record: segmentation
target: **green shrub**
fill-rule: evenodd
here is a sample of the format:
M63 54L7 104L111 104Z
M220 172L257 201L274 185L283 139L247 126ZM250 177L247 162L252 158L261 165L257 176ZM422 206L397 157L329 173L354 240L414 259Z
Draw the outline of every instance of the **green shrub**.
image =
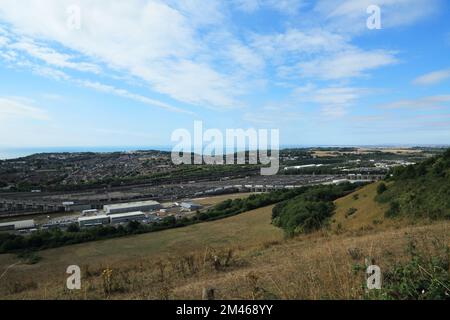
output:
M351 216L355 214L358 210L355 208L349 208L346 213L345 216L346 218Z
M368 297L392 300L450 300L450 281L448 252L430 257L423 254L418 253L414 246L410 244L410 250L411 256L410 260L406 263L396 265L383 274L382 290L371 291Z
M383 183L380 183L377 187L377 193L378 195L383 194L386 190L387 192L387 187L385 183L381 182Z
M395 217L399 215L400 211L400 204L396 201L394 201L390 203L390 208L385 212L385 216L388 217Z
M424 217L434 219L450 219L450 148L443 155L434 157L426 160L416 165L404 167L395 167L390 173L392 184L385 188L382 183L378 186L376 200L381 203L390 203L390 208L386 213L386 217L394 217L400 215L418 217Z
M282 228L285 232L286 236L291 237L298 234L311 232L319 229L326 224L328 218L331 217L335 209L335 206L333 201L355 190L359 185L349 184L326 186L315 186L305 189L303 193L291 199L281 203L274 207L272 214L272 223L276 226Z

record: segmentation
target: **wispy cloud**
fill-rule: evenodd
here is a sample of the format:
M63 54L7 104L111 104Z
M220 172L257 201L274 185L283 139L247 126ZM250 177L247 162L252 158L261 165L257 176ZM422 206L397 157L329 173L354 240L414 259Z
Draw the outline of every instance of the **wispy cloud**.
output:
M295 78L304 77L316 79L334 80L355 78L367 75L369 71L397 63L396 52L384 50L363 50L351 43L351 37L319 28L315 28L306 31L295 29L289 29L284 33L265 35L254 35L252 39L252 46L262 52L266 58L272 61L277 67L278 75L284 78Z
M370 51L356 50L338 52L336 55L322 57L314 60L298 64L300 74L305 77L322 78L320 79L331 80L344 79L367 76L367 72L379 68L397 63L398 61L394 53L381 50Z
M438 95L422 97L414 99L406 99L397 101L379 106L379 108L386 109L421 109L425 110L436 109L440 109L444 106L450 103L450 95L446 94L442 95Z
M362 97L372 93L373 90L355 87L330 87L318 88L314 86L308 86L295 89L293 92L293 96L299 103L308 104L313 104L319 106L322 115L333 118L340 117L348 114L350 108L354 106Z
M440 70L425 74L413 80L413 83L417 85L423 85L425 86L437 84L442 82L450 78L450 69L443 69L445 70Z
M343 32L356 33L367 32L366 23L368 15L366 10L371 5L376 5L381 8L382 18L382 28L389 28L408 25L429 17L439 12L440 4L441 0L318 0L314 11L320 16L324 18L329 28Z
M134 100L138 102L146 104L152 106L154 106L176 112L191 114L194 113L181 109L177 108L169 104L164 103L141 95L132 93L126 90L117 88L116 87L100 83L101 82L94 82L87 80L75 80L75 82L81 86L88 88L93 89L100 92L109 93L117 96Z
M23 51L27 53L30 56L41 60L47 64L56 67L73 69L78 71L85 72L100 73L101 69L100 67L92 63L84 62L81 61L77 62L73 61L77 58L68 54L64 54L56 51L56 50L38 44L34 41L30 39L23 38L18 41L8 45L8 49Z
M16 1L4 0L0 9L0 19L7 21L25 37L44 39L52 43L57 43L69 50L77 52L82 56L97 60L115 70L119 70L144 81L152 90L166 95L180 102L202 106L220 108L230 108L238 105L237 97L241 94L242 83L246 83L246 75L242 74L242 62L249 58L249 51L243 46L235 47L235 64L224 71L216 65L217 46L208 34L226 28L219 24L222 15L220 2L214 1L206 6L203 1L169 1L165 3L154 0L143 1L137 0L111 3L104 0L97 1L79 0L79 5L82 10L82 27L75 31L67 28L67 15L66 8L74 3L68 0L47 0L44 11L41 1L34 0L23 0L21 10L16 10ZM83 70L96 71L93 64L75 63L70 56L31 44L22 42L15 47L56 66ZM211 30L207 32L201 27L207 24Z
M0 120L5 121L8 119L27 119L27 118L36 120L45 121L50 119L48 113L43 109L34 106L32 101L28 99L20 97L0 97Z
M286 14L293 14L297 13L300 8L305 4L306 0L231 0L232 3L239 9L248 13L252 13L258 10L263 9L274 9Z

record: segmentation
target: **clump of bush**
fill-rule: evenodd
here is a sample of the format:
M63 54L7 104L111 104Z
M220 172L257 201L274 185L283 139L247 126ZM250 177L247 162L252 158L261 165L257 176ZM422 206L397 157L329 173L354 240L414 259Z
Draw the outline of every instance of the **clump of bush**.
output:
M377 194L380 195L384 193L386 190L387 192L387 187L385 183L383 182L381 182L377 187Z
M347 183L346 184L327 186L315 186L306 188L303 193L292 199L282 202L275 206L272 212L272 223L285 231L286 236L291 237L298 234L307 233L317 230L326 224L327 219L332 216L335 209L334 200L344 196L352 192L361 185Z
M449 253L448 247L444 253L432 256L427 256L423 253L419 253L414 244L410 242L408 250L410 254L410 260L405 263L396 265L383 274L382 289L369 292L369 298L395 300L450 300L450 288Z
M346 213L345 217L347 218L353 215L358 211L357 209L352 207L353 208L349 208Z
M395 167L390 173L388 178L391 182L388 187L383 183L378 184L376 200L381 203L389 204L390 208L386 213L387 217L405 216L418 217L423 217L433 219L450 219L450 149L441 155L434 157L415 165Z

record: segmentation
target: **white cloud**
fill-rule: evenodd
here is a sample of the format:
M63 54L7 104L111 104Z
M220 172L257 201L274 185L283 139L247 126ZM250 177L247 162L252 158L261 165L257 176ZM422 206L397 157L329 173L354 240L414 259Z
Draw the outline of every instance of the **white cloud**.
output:
M409 25L432 15L437 12L439 8L440 0L319 0L315 7L316 13L326 19L328 27L340 31L353 33L357 32L367 31L366 22L369 15L366 10L371 5L375 5L379 6L381 10L382 28L388 28L400 26Z
M142 103L149 105L154 106L176 112L192 114L192 113L172 106L168 104L140 95L132 93L126 90L117 88L115 87L97 82L94 82L86 80L75 80L76 83L84 87L96 90L97 91L112 94L121 97L130 99Z
M302 56L326 52L333 52L349 48L348 40L344 36L321 29L304 30L294 29L288 29L285 33L281 33L268 35L254 35L253 37L252 46L264 53L268 57L276 57L280 55L295 54Z
M94 64L85 62L74 62L75 57L67 54L60 53L53 49L36 44L33 40L29 39L22 39L19 41L8 45L8 49L18 50L26 52L30 56L39 59L50 65L61 68L67 68L85 72L100 73L100 68Z
M49 120L49 116L45 110L33 106L31 101L27 99L18 97L0 97L0 120L5 121L11 119L22 119L27 118L37 120Z
M7 37L1 36L0 37L0 47L2 47L9 43L9 39Z
M241 93L242 84L247 80L241 72L240 63L247 50L241 46L234 67L223 72L215 66L215 61L210 61L215 54L204 40L205 34L200 32L196 28L205 24L211 24L221 17L220 5L206 4L202 1L168 1L172 6L156 0L132 0L111 3L105 0L94 1L82 0L78 1L82 13L81 30L72 30L66 27L67 17L66 8L73 3L68 0L47 0L44 7L39 0L22 0L21 10L17 10L17 1L3 0L0 9L0 19L6 21L13 26L15 32L42 41L56 42L67 48L93 60L100 61L111 68L141 79L148 83L151 89L182 102L216 108L229 108L237 105L237 98ZM63 67L81 67L70 64L70 57L30 46L21 45L20 48L53 64ZM81 65L84 70L91 66Z
M341 117L347 114L350 107L354 106L359 99L364 96L371 93L371 90L365 88L347 87L332 87L318 88L310 85L305 87L301 87L294 90L293 96L298 102L306 104L311 103L319 106L322 115L329 117Z
M252 13L258 10L266 8L270 9L274 9L283 13L288 14L293 14L297 13L300 8L304 5L305 0L233 0L232 2L234 7L238 9L248 13Z
M243 68L250 70L262 70L265 66L265 61L251 49L241 44L234 44L230 46L228 53L233 60L233 61L238 64Z
M197 27L209 26L213 25L220 24L224 21L225 17L226 8L225 7L225 2L221 0L185 0L181 1L175 0L167 0L166 2L171 6L175 8L188 18L188 20L192 23Z
M450 95L445 94L443 95L439 95L423 97L418 98L414 99L409 99L401 100L379 106L379 108L388 109L421 109L425 110L432 109L440 109L444 105L450 103Z
M446 80L450 77L450 69L443 69L445 70L440 70L425 74L417 78L413 81L414 84L419 85L432 85L437 84Z
M330 80L345 79L357 77L366 76L368 71L381 67L393 64L397 62L397 60L392 52L388 52L383 50L368 51L356 50L338 52L337 54L318 58L311 61L303 62L298 64L301 75L305 77L316 77L322 79Z
M325 80L333 91L319 92L315 99L310 96L310 102L320 105L326 113L331 114L330 107L339 111L334 114L343 114L356 99L351 89L331 87L337 81L367 76L374 70L397 62L396 52L384 50L364 50L351 43L354 33L347 34L327 23L314 28L309 24L310 20L321 21L324 15L329 23L347 17L351 24L360 19L365 27L367 1L319 1L313 12L305 12L307 23L300 29L297 24L286 22L286 32L266 34L251 34L241 30L241 26L231 25L233 9L229 4L218 0L205 1L201 0L135 0L111 2L107 0L78 0L82 15L80 31L67 28L67 7L73 4L73 0L47 0L44 6L40 0L21 0L21 10L17 10L17 1L3 0L0 9L0 20L12 27L0 30L13 44L7 42L10 52L0 51L0 55L5 59L16 60L23 66L28 66L33 72L60 80L67 80L85 87L123 97L172 111L181 112L181 108L118 88L120 85L105 85L102 79L96 81L77 79L67 69L93 73L111 71L125 78L132 78L156 92L183 103L218 109L242 107L244 94L255 94L255 87L269 81L287 81L291 78L310 81ZM421 0L373 0L382 6L383 19L388 23L395 15L394 9L400 9L398 26L409 23L429 14L429 9L419 10L425 3ZM291 14L308 2L299 0L233 0L234 7L251 12L261 9L277 10ZM29 57L44 61L45 65L38 65L31 59L24 59ZM408 2L419 7L412 9L408 8ZM436 1L430 0L430 7L434 8ZM298 86L298 83L291 82L290 86ZM275 76L269 75L273 67Z
M42 66L35 64L31 63L28 61L23 61L18 63L19 66L24 67L29 67L33 73L38 75L52 79L58 81L66 81L70 80L70 76L68 75L64 72L50 67Z
M263 53L266 58L272 60L277 66L277 72L280 77L285 78L294 78L303 77L330 80L348 79L357 77L366 76L367 72L385 66L393 64L397 62L394 52L383 50L377 50L367 51L361 49L350 43L351 39L338 33L332 32L322 29L312 29L304 31L297 29L290 29L283 33L268 35L253 35L252 42L252 47Z

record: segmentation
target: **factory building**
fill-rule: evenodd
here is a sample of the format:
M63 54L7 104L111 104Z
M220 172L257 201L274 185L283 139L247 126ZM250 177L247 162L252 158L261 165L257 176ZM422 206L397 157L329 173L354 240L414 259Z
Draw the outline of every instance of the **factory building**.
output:
M146 217L144 213L140 211L136 211L138 212L132 212L120 214L115 214L109 215L111 224L127 223L133 221L142 221L146 219Z
M190 202L183 202L182 204L181 202L181 207L185 209L187 209L191 211L199 210L203 208L203 206L199 204L197 204Z
M78 218L78 222L80 227L89 227L106 225L110 223L110 217L106 215L97 215L99 216L86 217L82 217Z
M96 209L89 209L87 210L83 210L82 212L82 216L86 216L94 214L97 214L98 212L98 210Z
M0 223L0 232L9 231L27 230L35 228L35 221L33 220L26 220L22 221L13 221L4 223Z
M133 212L140 211L153 211L159 209L161 206L159 202L153 201L142 201L138 202L134 202L117 204L107 205L104 206L104 210L108 216L109 215L116 214Z

